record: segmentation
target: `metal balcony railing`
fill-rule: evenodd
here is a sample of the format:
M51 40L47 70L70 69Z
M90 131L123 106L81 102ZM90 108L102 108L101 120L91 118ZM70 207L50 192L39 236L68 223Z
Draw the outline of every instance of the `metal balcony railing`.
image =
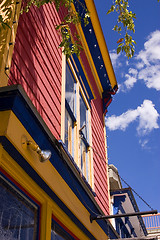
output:
M143 218L143 220L145 224L147 230L160 229L160 213L159 213L155 215L148 215L142 216Z

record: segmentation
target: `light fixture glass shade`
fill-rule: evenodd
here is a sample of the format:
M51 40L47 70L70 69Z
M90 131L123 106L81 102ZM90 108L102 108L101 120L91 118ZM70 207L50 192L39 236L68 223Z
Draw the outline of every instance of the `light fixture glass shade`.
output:
M40 160L41 162L45 162L50 159L51 155L51 151L49 150L41 150L40 155Z

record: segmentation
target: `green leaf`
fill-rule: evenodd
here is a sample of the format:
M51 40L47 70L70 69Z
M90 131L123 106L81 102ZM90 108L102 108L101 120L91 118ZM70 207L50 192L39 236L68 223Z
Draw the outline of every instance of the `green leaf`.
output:
M120 53L122 48L120 47L118 47L117 50L117 54L119 54Z

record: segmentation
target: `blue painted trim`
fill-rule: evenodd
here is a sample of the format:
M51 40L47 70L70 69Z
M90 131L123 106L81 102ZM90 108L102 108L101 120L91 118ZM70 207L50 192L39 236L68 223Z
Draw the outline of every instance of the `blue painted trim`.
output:
M122 219L116 219L116 229L119 234L122 238L130 238L131 236L131 235L123 222ZM123 235L125 234L128 236Z
M121 214L125 213L124 208L123 208L121 203L124 202L125 202L126 196L122 195L123 196L114 196L114 202L113 206L117 208L117 210L118 210L116 214L120 214L123 213ZM124 230L124 232L130 235L131 238L131 234L128 231L125 225L126 223L127 223L131 231L133 230L131 229L134 229L132 225L130 219L129 221L129 217L125 217L125 224L123 222L121 218L117 219L114 220L118 223L121 223L121 227L122 225L124 229L121 229L122 231ZM133 231L132 233L134 237L137 237L136 233Z
M135 212L139 212L139 210L133 195L131 188L123 188L125 189L121 189L113 191L109 194L111 194L111 196L115 194L118 194L127 193L131 202ZM145 236L147 236L147 234L148 234L144 223L141 216L137 216L138 219L140 223L143 230Z
M94 32L94 28L93 27L90 19L88 19L89 23L86 27L83 21L84 15L85 14L84 7L86 8L86 5L84 0L81 0L81 4L80 5L78 1L74 1L74 4L77 11L80 15L81 19L81 25L87 42L90 52L96 68L103 90L104 91L112 91L112 89L107 72L101 53L97 40L96 36Z
M99 216L101 214L95 204L80 183L78 179L72 171L63 157L62 159L60 147L58 142L51 133L45 124L35 108L20 85L16 86L11 86L0 88L0 110L12 110L31 136L42 149L51 149L52 155L50 161L55 168L78 198L88 211L91 214L95 213ZM5 137L1 137L0 139L4 148L12 157L31 177L60 207L85 234L91 239L95 239L92 235L55 194L49 187L31 167L9 141ZM109 227L110 237L115 239L117 236L110 226L105 220L97 222L106 234L108 234L108 229Z

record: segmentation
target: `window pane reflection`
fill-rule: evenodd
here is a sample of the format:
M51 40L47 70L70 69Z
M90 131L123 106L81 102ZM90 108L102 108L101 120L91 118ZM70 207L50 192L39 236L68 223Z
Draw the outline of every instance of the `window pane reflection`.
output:
M37 239L37 220L38 208L35 206L24 196L14 187L8 182L1 177L0 178L0 235L1 235L0 239L7 240L32 240Z
M81 168L82 172L88 182L89 180L89 173L88 158L88 151L86 145L85 145L83 140L81 138Z
M74 240L74 238L67 232L57 223L54 221L52 221L51 237L51 240Z
M75 97L74 90L74 80L72 75L70 71L68 65L66 68L66 83L65 92L66 90L65 95L65 97L74 115L74 95Z
M65 144L67 148L71 155L72 155L72 147L73 141L72 137L73 138L72 136L73 122L67 110L65 110Z
M83 99L80 93L80 129L82 129L82 132L84 136L86 139L87 141L87 126L88 128L87 123L87 109L86 104L85 104Z

